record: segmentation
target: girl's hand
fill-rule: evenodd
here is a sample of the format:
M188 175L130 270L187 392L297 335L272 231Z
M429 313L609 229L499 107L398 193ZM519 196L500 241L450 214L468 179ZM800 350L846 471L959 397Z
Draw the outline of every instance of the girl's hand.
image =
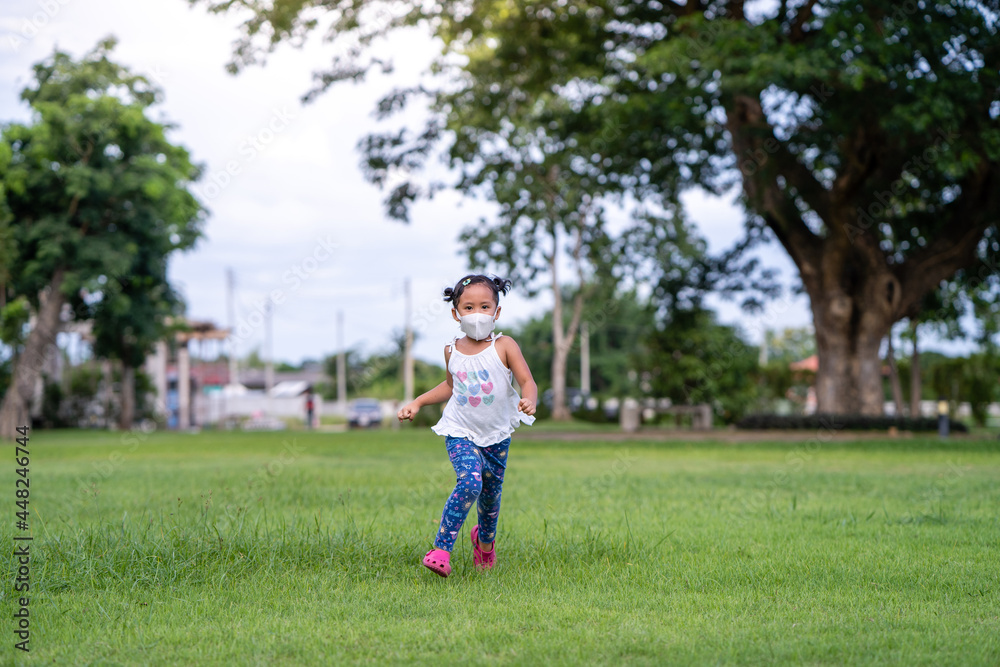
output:
M535 402L527 398L521 398L518 404L518 409L525 414L530 416L535 414L536 409Z
M408 404L399 410L397 414L398 420L401 422L407 419L412 420L419 410L419 404L418 406L415 401Z

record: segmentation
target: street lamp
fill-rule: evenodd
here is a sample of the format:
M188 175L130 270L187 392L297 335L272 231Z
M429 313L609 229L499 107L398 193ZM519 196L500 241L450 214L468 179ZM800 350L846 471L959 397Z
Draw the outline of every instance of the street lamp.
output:
M948 401L939 398L937 405L938 419L938 431L941 439L947 439L949 435L950 423L949 425L948 406Z

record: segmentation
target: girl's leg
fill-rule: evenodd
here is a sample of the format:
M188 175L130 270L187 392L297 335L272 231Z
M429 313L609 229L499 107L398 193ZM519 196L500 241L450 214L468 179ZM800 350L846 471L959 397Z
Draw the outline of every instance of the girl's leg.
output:
M447 437L446 444L448 454L456 473L456 486L446 502L437 536L434 544L435 548L451 552L457 535L461 528L470 509L480 495L482 488L482 461L475 445L467 439Z
M478 502L479 539L482 544L488 545L494 541L496 532L501 498L502 487L510 442L510 437L501 442L481 449L483 461L482 484L482 490Z

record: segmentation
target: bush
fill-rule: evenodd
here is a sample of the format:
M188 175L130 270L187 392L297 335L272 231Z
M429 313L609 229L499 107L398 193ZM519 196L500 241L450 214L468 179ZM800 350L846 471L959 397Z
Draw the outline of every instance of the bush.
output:
M577 420L594 423L608 423L614 421L615 423L618 419L610 420L602 408L599 407L594 409L590 409L582 408L572 412L572 417Z
M102 380L102 371L96 363L91 363L67 369L66 378L68 389L63 396L60 410L67 424L76 427L87 425L91 409L99 391Z
M895 427L902 431L926 431L937 432L939 421L935 418L917 418L880 416L823 414L801 415L756 414L745 417L735 424L742 429L816 429L839 430L886 430L891 427ZM950 426L951 431L964 433L969 431L964 423L951 419Z
M536 403L536 411L535 415L536 419L543 420L551 418L551 408L543 401L541 400Z
M414 418L412 424L417 427L430 427L437 423L441 418L443 411L444 404L437 404L435 405L429 405L422 407ZM396 419L396 415L391 415L392 420Z
M43 395L41 408L40 423L41 427L49 429L56 428L62 428L68 425L60 416L60 409L63 399L63 392L59 383L50 381L48 375L43 375Z

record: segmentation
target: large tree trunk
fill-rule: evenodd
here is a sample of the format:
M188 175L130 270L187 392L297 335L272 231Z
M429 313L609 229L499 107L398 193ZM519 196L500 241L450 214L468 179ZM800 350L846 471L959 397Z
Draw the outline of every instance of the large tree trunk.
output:
M830 184L821 181L790 147L778 139L763 110L759 95L734 95L727 108L727 125L739 163L749 207L771 229L796 265L811 302L819 362L816 390L819 413L880 415L884 402L878 350L882 339L897 319L919 315L922 299L961 269L976 266L979 244L996 219L989 212L996 209L999 173L990 163L984 162L960 182L961 195L950 208L951 223L919 250L913 251L901 263L883 248L881 236L870 215L875 200L880 207L891 193L877 191L875 178L887 165L880 161L880 142L885 140L876 129L862 123L840 141L846 158ZM808 221L803 214L807 209L815 219Z
M795 263L811 302L819 361L816 390L819 412L881 414L884 403L878 351L881 341L895 320L919 314L922 298L962 268L975 266L980 241L994 223L1000 172L985 161L960 182L961 194L950 209L951 224L900 263L889 257L870 218L871 202L888 195L875 191L873 177L886 165L880 162L880 143L885 141L877 128L862 123L840 141L845 157L831 184L821 182L795 151L777 137L760 103L760 95L736 94L728 101L726 126L731 135L749 208L770 228ZM808 209L822 224L806 220L802 212Z
M816 381L817 411L823 413L878 415L883 413L884 397L879 348L893 321L894 307L898 301L898 281L888 272L874 271L866 276L852 276L856 282L844 281L845 273L838 259L824 255L820 272L821 292L815 295L810 289L819 364Z
M54 273L46 290L41 299L35 325L29 334L22 353L15 362L11 383L4 397L0 413L0 438L11 439L16 437L16 426L30 426L29 407L37 379L41 371L46 353L54 343L60 324L59 318L64 299L61 289L65 271L61 268Z
M121 396L120 403L121 409L119 423L119 427L123 430L128 430L133 427L135 408L135 369L123 361L121 371Z

